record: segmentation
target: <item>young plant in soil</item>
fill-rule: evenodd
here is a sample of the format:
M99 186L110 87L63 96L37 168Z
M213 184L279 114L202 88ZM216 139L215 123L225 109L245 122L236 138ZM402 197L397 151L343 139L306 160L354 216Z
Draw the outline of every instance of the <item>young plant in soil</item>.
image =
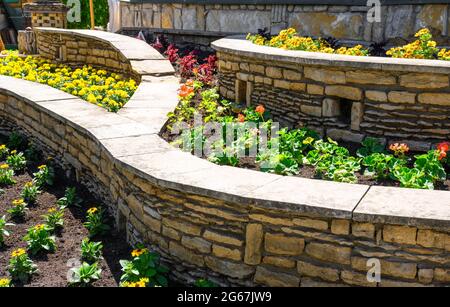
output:
M89 235L91 238L96 236L98 235L102 235L104 234L110 229L108 225L104 223L104 212L103 208L91 207L87 212L86 221L84 225L88 230L89 231Z
M76 188L74 187L70 187L65 190L65 192L64 197L60 198L57 202L57 206L61 209L64 209L72 206L79 207L82 201L83 200L79 198L76 193Z
M102 254L103 246L102 242L92 242L88 239L90 238L86 238L82 240L81 247L81 258L86 262L91 264L96 262L100 259Z
M16 182L13 178L15 174L14 175L14 170L10 168L11 167L7 164L1 164L0 167L0 185L12 185L16 183Z
M7 222L6 216L2 216L0 219L0 246L1 248L4 244L5 237L9 236L10 235L10 231L5 227L11 227L15 226L15 224Z
M72 268L70 271L71 275L71 279L68 285L75 286L89 286L96 280L100 279L102 270L98 266L97 262L90 264L83 262L80 267Z
M28 230L27 235L25 235L23 239L27 244L27 248L29 252L33 255L35 255L41 252L51 252L55 251L56 247L56 240L55 236L51 235L51 229L47 225L43 224L38 224Z
M6 163L15 171L21 171L25 168L27 163L26 158L25 158L23 153L21 152L18 153L16 150L12 150L9 155L6 159Z
M28 204L34 204L36 201L38 197L41 192L39 189L39 187L32 181L25 183L20 195Z
M46 226L50 232L54 232L60 230L64 225L64 212L62 209L58 209L53 207L49 209L47 214L42 216L43 217L46 224Z
M25 249L20 248L15 250L11 253L11 257L9 263L8 270L13 280L21 281L23 283L27 282L30 279L31 275L37 272L37 267L34 263L29 257Z
M12 201L12 207L8 210L7 211L11 216L12 218L17 219L23 219L26 213L29 209L27 208L28 204L23 200L25 199L17 199Z

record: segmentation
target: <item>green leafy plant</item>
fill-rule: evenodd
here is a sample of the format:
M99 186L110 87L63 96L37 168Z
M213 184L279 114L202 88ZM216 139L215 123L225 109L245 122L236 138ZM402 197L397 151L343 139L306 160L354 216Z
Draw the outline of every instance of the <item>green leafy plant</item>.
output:
M70 187L65 190L65 193L63 198L58 199L57 204L60 209L64 209L73 206L80 207L80 203L83 201L77 196L75 187Z
M19 150L24 148L26 144L26 139L23 135L19 133L14 131L9 136L8 143L7 141L7 146L11 149Z
M392 155L388 154L380 153L373 153L363 158L362 163L366 168L364 175L378 179L387 179L389 178L394 179L396 178L392 175L394 171L406 165L406 160L397 158Z
M296 159L288 152L278 153L278 150L267 150L259 153L256 158L256 163L259 164L262 171L267 172L274 173L282 175L294 175L299 173L299 165Z
M33 180L38 187L40 188L46 185L50 185L49 186L53 185L54 173L53 168L49 166L45 165L40 165L37 172L33 173L34 178Z
M207 279L198 279L197 281L196 279L195 286L198 287L209 288L213 287L217 287L217 284Z
M82 240L81 247L81 256L84 261L91 264L98 261L101 258L103 246L102 242L92 242L88 239L90 238L86 238Z
M14 171L19 171L23 170L26 166L27 162L22 152L17 153L17 152L18 151L15 150L11 151L9 156L7 157L6 162Z
M36 202L37 201L37 197L39 196L41 192L35 182L31 181L26 183L25 184L21 192L21 196L28 204L32 204Z
M98 263L95 262L91 264L84 262L81 265L81 266L70 269L71 276L69 284L72 286L88 286L95 281L100 279L102 270L98 267Z
M2 216L0 219L0 247L4 245L4 241L5 237L10 235L10 231L5 227L12 227L16 225L12 223L8 223L6 219L6 216Z
M357 156L360 157L366 157L375 153L383 153L384 151L384 146L378 139L370 137L368 137L364 139L362 143L361 142L362 147L357 150Z
M23 239L27 244L27 248L31 253L33 255L43 251L54 251L56 247L56 241L55 236L52 236L50 228L44 224L39 224L29 229L27 233Z
M33 274L37 271L37 267L29 257L25 250L25 249L20 248L15 250L11 253L11 257L9 263L8 270L13 280L19 280L22 282L27 282L31 276Z
M131 261L127 260L120 260L120 265L121 263L123 273L121 277L121 283L132 283L141 281L142 278L148 279L148 286L167 286L168 282L164 274L168 272L168 269L160 264L160 258L157 253L151 252L144 248L134 249L131 254L133 258Z
M8 148L5 144L1 144L0 147L0 159L2 159L6 157L9 153L9 149Z
M53 232L58 229L62 228L64 224L64 211L61 209L54 208L50 208L47 214L43 216L44 220L49 231Z
M83 225L88 229L90 237L93 237L99 235L103 235L106 231L110 230L108 225L104 223L104 212L102 208L92 207L87 212L86 221Z
M4 164L0 165L0 184L5 185L11 185L16 183L17 182L13 179L14 175L14 170L10 168L8 164Z
M13 218L22 218L25 216L26 212L29 209L27 208L28 204L23 200L25 199L17 199L12 201L12 207L6 211L9 213L10 213Z

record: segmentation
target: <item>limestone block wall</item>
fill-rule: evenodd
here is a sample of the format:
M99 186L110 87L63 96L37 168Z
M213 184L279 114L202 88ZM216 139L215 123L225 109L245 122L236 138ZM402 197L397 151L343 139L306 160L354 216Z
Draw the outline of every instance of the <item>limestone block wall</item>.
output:
M320 132L334 138L359 142L366 136L378 137L393 141L408 140L414 149L427 150L436 142L449 139L450 131L450 89L449 84L450 62L427 60L413 60L371 57L358 57L284 50L254 45L250 42L239 38L227 38L214 42L213 47L218 51L220 76L219 80L221 93L228 98L251 104L264 104L271 112L275 119L288 126L306 126L314 128Z
M183 282L192 282L201 276L222 285L316 286L330 285L349 286L441 286L450 284L450 193L446 191L428 191L346 184L292 177L285 177L213 164L172 147L157 135L166 121L166 113L177 105L178 79L172 76L148 76L143 76L137 92L119 113L111 113L68 94L41 84L0 76L0 131L21 130L40 146L46 154L51 154L68 176L74 176L103 201L115 219L118 231L126 231L129 243L142 242L159 251L171 270L171 277ZM381 266L381 282L368 282L366 275L369 258L377 258Z
M448 42L449 9L448 4L437 4L430 1L416 1L415 5L408 1L383 1L380 12L381 22L368 22L366 1L320 1L319 5L317 1L285 1L281 4L272 4L279 1L200 1L180 1L136 0L136 1L121 1L121 24L123 29L138 28L163 29L169 31L196 31L204 35L222 35L255 32L260 28L267 27L274 34L287 27L295 27L300 34L326 37L332 36L340 39L362 41L391 42L411 38L417 30L423 27L430 27L441 42Z

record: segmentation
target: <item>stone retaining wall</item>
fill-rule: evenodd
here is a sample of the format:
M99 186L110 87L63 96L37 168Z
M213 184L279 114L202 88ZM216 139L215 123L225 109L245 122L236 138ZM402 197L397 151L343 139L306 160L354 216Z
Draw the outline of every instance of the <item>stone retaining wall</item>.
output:
M226 38L213 43L213 47L218 51L220 92L227 98L250 104L264 104L271 112L275 119L286 125L293 127L305 125L333 138L359 142L366 136L378 137L393 141L407 140L414 150L427 150L437 142L448 139L450 132L450 88L449 83L450 63L444 61L399 59L372 57L360 57L291 51L255 45L248 41L237 38Z
M281 4L273 4L269 1L242 1L236 4L228 4L233 1L203 1L199 3L195 1L171 1L146 0L138 1L121 1L121 25L123 29L138 28L172 31L195 31L206 36L215 35L244 34L268 27L274 34L287 27L294 27L301 35L326 37L331 36L339 39L348 40L399 43L412 37L417 30L423 27L431 28L439 41L448 43L449 4L426 4L425 0L417 4L404 3L404 5L396 3L392 5L388 1L384 1L380 13L380 22L369 22L367 16L370 7L366 7L366 1L354 1L356 5L348 4L352 1L323 1L318 5L314 5L314 1L302 1L304 4L290 4L289 0Z
M21 130L30 137L65 170L68 176L75 176L106 204L115 218L118 229L126 232L130 243L143 242L159 251L170 268L172 277L184 282L191 282L200 277L209 279L221 285L317 286L332 285L387 286L424 285L450 285L450 191L428 191L346 184L292 177L286 177L213 164L169 146L158 134L166 119L166 114L177 105L178 79L172 76L144 76L135 95L116 115L68 94L41 84L0 76L0 114L2 131ZM366 261L374 257L381 261L381 283L368 283Z

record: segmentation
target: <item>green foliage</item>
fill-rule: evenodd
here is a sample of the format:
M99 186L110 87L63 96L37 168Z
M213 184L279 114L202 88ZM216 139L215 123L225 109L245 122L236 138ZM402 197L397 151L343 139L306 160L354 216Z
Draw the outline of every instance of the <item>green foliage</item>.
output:
M27 206L28 206L26 202L22 199L16 199L18 200L13 200L11 208L7 210L8 214L9 212L13 218L22 218L24 217L27 210L28 210Z
M55 236L50 235L51 229L47 225L41 224L34 227L30 228L26 234L23 239L27 244L27 248L31 253L33 255L43 251L54 251L56 247L56 241Z
M43 216L44 220L49 231L53 232L58 229L62 228L64 225L64 213L63 209L50 208L45 216L44 214Z
M0 184L3 185L11 185L16 183L17 182L13 179L14 175L14 170L9 168L10 167L6 164L2 164L4 165L0 165Z
M208 288L215 287L219 287L215 283L207 279L198 279L197 281L196 279L195 286L198 287Z
M26 203L31 204L35 203L39 194L41 193L38 186L32 181L25 183L25 184L20 194Z
M109 18L109 9L107 0L94 0L94 7L95 25L100 27L106 28ZM81 21L79 22L68 23L68 28L73 29L90 29L91 25L90 20L90 13L89 0L80 0L81 4ZM66 5L68 0L62 0L62 1Z
M389 178L394 179L396 178L392 175L394 171L402 167L406 164L406 160L397 158L390 154L380 153L373 153L363 158L362 163L366 168L364 175L378 179L387 179Z
M60 209L64 209L72 206L79 207L82 200L77 196L75 187L70 187L65 190L65 192L64 197L61 198L57 200L57 204Z
M104 213L103 208L99 208L93 207L94 208L90 208L87 212L86 221L84 225L87 229L89 232L89 236L92 237L99 235L102 235L111 228L108 225L104 223Z
M299 173L299 165L297 161L290 152L283 152L281 153L277 150L268 150L260 152L256 158L256 161L260 166L261 171L279 174L282 175L295 175Z
M7 146L11 149L16 150L20 150L26 148L26 138L21 134L15 131L9 135L8 143L7 141Z
M90 238L86 238L82 240L81 247L81 256L84 261L91 264L96 262L101 258L103 246L102 242L92 242L88 239Z
M19 280L22 282L27 282L32 274L33 274L37 271L37 267L29 257L25 250L21 249L13 251L9 263L8 270L13 280Z
M69 284L72 286L87 286L96 280L100 279L102 270L98 267L98 263L89 264L83 261L82 266L70 269L71 277Z
M26 166L27 161L22 152L17 153L17 152L18 151L15 150L11 151L9 156L6 159L6 163L15 171L19 171L23 170Z
M142 279L148 279L147 285L152 286L162 286L166 287L168 284L167 278L163 275L168 272L168 269L160 264L160 258L158 254L154 252L149 252L147 249L141 248L139 249L133 250L132 254L133 258L131 261L127 260L120 260L120 265L121 263L123 273L121 277L121 282L123 283L138 282Z
M6 216L4 216L0 218L0 247L4 245L4 241L5 237L10 235L10 231L5 227L11 227L16 225L12 223L8 223L6 219Z
M46 185L50 186L53 185L54 175L54 171L52 167L46 165L42 165L38 167L38 171L34 173L33 174L34 178L33 180L37 187L41 188L42 187Z
M384 148L383 144L381 144L379 140L375 138L368 137L364 139L362 143L361 142L362 147L357 150L357 156L360 157L366 157L372 154L377 153L382 153L384 152Z

